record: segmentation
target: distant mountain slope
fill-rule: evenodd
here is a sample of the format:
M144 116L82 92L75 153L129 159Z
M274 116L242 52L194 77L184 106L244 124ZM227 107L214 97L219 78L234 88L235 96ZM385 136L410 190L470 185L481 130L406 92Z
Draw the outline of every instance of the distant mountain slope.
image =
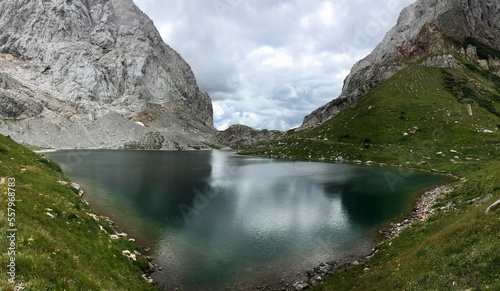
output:
M246 152L271 157L319 160L329 160L372 161L438 169L440 165L452 163L458 167L466 166L468 162L484 156L486 152L493 159L499 159L500 147L500 78L466 62L471 68L447 69L426 67L419 64L414 64L401 71L329 120L309 130L297 131L270 143L265 143ZM462 92L469 92L465 96Z
M140 140L146 133L160 131L167 138L163 147L170 148L175 143L185 146L202 142L214 134L212 104L209 96L199 90L194 76L189 66L176 52L163 42L152 21L136 7L132 0L120 0L26 1L0 1L0 101L0 132L10 135L17 140L46 147L119 147L126 143Z
M397 26L391 30L386 38L367 58L356 65L347 79L343 95L307 118L307 122L299 130L289 132L282 137L251 149L247 153L273 157L321 160L344 160L357 161L369 159L385 163L396 163L430 168L445 164L448 169L450 164L460 167L486 153L498 159L500 143L500 53L497 35L500 31L500 19L497 12L500 8L499 2L487 1L442 1L420 0L403 11Z
M493 0L480 0L476 1L460 0L420 0L403 10L395 27L388 32L384 39L369 56L355 64L351 72L345 81L343 91L338 98L316 110L305 118L302 128L307 128L327 120L348 106L354 103L360 98L402 69L408 66L409 61L428 56L437 56L433 65L439 67L453 67L457 60L447 58L449 53L453 54L464 49L462 56L466 55L467 44L462 46L468 38L474 40L471 44L479 43L496 50L500 50L500 2ZM490 71L500 74L500 64L498 55L487 54L478 54L482 64L488 63ZM459 40L459 45L449 41L451 39ZM478 59L474 63L479 64Z

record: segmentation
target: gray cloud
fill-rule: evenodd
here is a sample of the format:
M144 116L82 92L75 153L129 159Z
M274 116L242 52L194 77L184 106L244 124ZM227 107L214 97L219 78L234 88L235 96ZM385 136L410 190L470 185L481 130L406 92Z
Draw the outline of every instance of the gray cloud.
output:
M337 97L340 93L344 79L355 62L367 55L382 39L384 35L395 23L402 8L415 0L325 0L321 1L291 0L215 0L211 1L193 0L134 0L139 7L152 18L167 44L179 52L191 66L197 78L200 88L210 94L214 102L214 119L217 128L224 129L229 125L239 123L258 128L287 129L301 124L303 117L315 109Z

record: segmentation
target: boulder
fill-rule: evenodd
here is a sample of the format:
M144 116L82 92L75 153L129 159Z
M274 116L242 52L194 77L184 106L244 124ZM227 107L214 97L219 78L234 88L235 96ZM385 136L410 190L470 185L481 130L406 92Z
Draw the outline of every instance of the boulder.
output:
M488 207L486 211L484 212L487 214L498 209L499 207L500 209L500 200L497 201Z
M308 289L311 286L307 283L296 283L292 286L294 287L296 291L300 291Z

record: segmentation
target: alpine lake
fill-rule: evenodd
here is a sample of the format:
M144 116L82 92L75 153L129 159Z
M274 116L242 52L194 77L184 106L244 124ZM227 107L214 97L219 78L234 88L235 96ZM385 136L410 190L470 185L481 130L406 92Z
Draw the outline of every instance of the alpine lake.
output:
M380 228L410 212L416 197L432 187L447 182L447 177L386 167L312 162L297 162L241 156L234 151L131 151L109 150L66 150L44 154L60 163L66 175L83 186L86 192L85 198L97 212L110 217L120 228L138 241L139 245L149 248L155 263L164 269L153 274L153 278L169 290L234 290L242 286L251 286L284 280L291 280L323 262L347 260L370 251Z

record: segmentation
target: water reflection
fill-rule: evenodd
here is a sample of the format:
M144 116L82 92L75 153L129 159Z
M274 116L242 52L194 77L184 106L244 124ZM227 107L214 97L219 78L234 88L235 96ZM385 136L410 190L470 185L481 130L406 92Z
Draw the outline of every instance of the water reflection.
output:
M155 279L174 287L189 289L219 289L223 286L277 272L280 278L295 274L318 263L367 246L373 228L399 215L408 205L411 192L420 190L443 180L439 177L419 174L408 175L399 185L387 184L387 172L397 176L396 170L321 163L289 162L238 156L231 152L222 151L202 152L151 152L91 151L70 174L73 179L99 189L95 203L108 210L108 215L155 226L149 230L158 264L165 266L165 271L155 273ZM64 152L49 155L64 164Z

